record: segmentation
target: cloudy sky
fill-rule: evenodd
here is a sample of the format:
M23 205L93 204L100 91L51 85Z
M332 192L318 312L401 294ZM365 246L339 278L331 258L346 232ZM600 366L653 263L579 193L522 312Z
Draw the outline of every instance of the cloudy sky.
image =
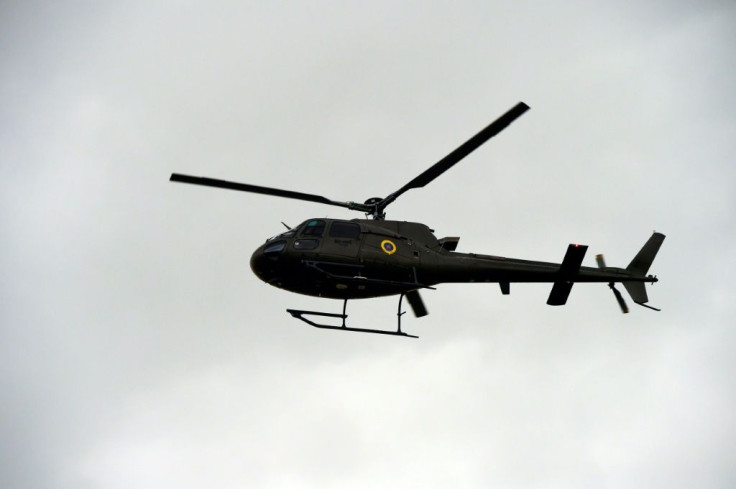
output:
M526 487L730 488L736 484L735 357L736 217L736 8L731 1L689 2L669 2L329 2L95 2L5 1L0 6L0 475L3 488L221 488ZM590 245L586 266L602 251L609 265L625 266L655 229L668 236L651 270L662 279L649 293L659 313L635 306L624 316L605 284L576 285L565 308L546 306L549 285L513 285L510 297L493 285L447 285L423 293L430 315L419 320L405 315L405 329L421 337L416 340L315 330L288 317L286 307L339 311L341 303L290 294L261 283L247 267L251 252L268 237L311 217L359 217L337 207L168 183L174 170L361 201L393 192L521 99L533 107L512 126L429 186L406 193L388 209L390 218L428 223L441 236L461 236L459 250L559 262L571 241ZM356 327L394 327L395 298L349 303L350 319Z

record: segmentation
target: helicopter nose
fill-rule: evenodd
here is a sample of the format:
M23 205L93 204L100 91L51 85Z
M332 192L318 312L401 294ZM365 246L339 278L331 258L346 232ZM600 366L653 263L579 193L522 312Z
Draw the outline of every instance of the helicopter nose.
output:
M286 242L282 240L266 244L257 249L253 254L250 261L250 265L253 272L262 280L267 281L271 279L275 271L274 268L286 246Z
M264 254L262 248L258 248L252 255L250 261L250 265L252 272L262 280L267 281L268 277L268 263L269 261Z

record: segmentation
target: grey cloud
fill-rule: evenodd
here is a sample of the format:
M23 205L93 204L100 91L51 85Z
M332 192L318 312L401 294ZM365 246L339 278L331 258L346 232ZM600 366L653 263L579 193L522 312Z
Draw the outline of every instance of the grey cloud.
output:
M495 486L731 487L735 474L727 454L734 453L733 329L735 176L732 5L724 3L630 6L615 4L421 4L382 2L368 6L239 2L204 6L47 4L42 2L2 6L0 71L0 224L4 246L0 255L2 403L0 481L4 487L398 487ZM284 308L338 309L337 303L289 294L260 283L248 268L249 253L267 237L308 217L347 214L311 204L169 184L169 172L182 171L357 200L390 193L521 99L533 109L499 137L426 188L409 192L390 209L394 218L426 222L441 235L461 235L461 250L558 261L569 242L586 242L612 265L626 264L654 228L669 235L652 270L662 278L649 294L662 313L637 308L623 317L606 287L577 285L564 309L545 306L547 287L515 285L507 298L491 285L442 286L424 295L431 316L405 323L421 340L408 342L313 331L287 317ZM381 299L350 304L350 317L368 328L394 324L395 302Z

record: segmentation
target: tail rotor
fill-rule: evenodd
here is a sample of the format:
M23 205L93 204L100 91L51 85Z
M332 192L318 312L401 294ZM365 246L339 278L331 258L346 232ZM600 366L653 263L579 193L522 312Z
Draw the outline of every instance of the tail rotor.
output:
M613 282L608 284L610 289L612 290L617 301L621 309L624 314L628 313L629 311L628 307L620 291L616 289Z
M610 282L608 285L612 291L620 307L622 312L625 314L629 312L629 309L623 296L619 290L615 288L614 282ZM605 259L603 254L597 254L596 257L596 261L599 269L604 270L606 269Z

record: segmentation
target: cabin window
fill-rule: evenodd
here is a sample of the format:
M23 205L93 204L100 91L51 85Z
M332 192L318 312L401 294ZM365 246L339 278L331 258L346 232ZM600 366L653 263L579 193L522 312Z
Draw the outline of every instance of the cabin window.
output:
M341 238L357 239L360 234L360 227L357 223L349 222L337 221L333 221L330 228L329 235L330 237Z
M325 220L312 220L308 221L301 234L303 236L311 236L320 237L323 235L326 225Z
M319 240L315 239L297 239L293 245L295 249L300 250L311 250L316 249L319 245Z

